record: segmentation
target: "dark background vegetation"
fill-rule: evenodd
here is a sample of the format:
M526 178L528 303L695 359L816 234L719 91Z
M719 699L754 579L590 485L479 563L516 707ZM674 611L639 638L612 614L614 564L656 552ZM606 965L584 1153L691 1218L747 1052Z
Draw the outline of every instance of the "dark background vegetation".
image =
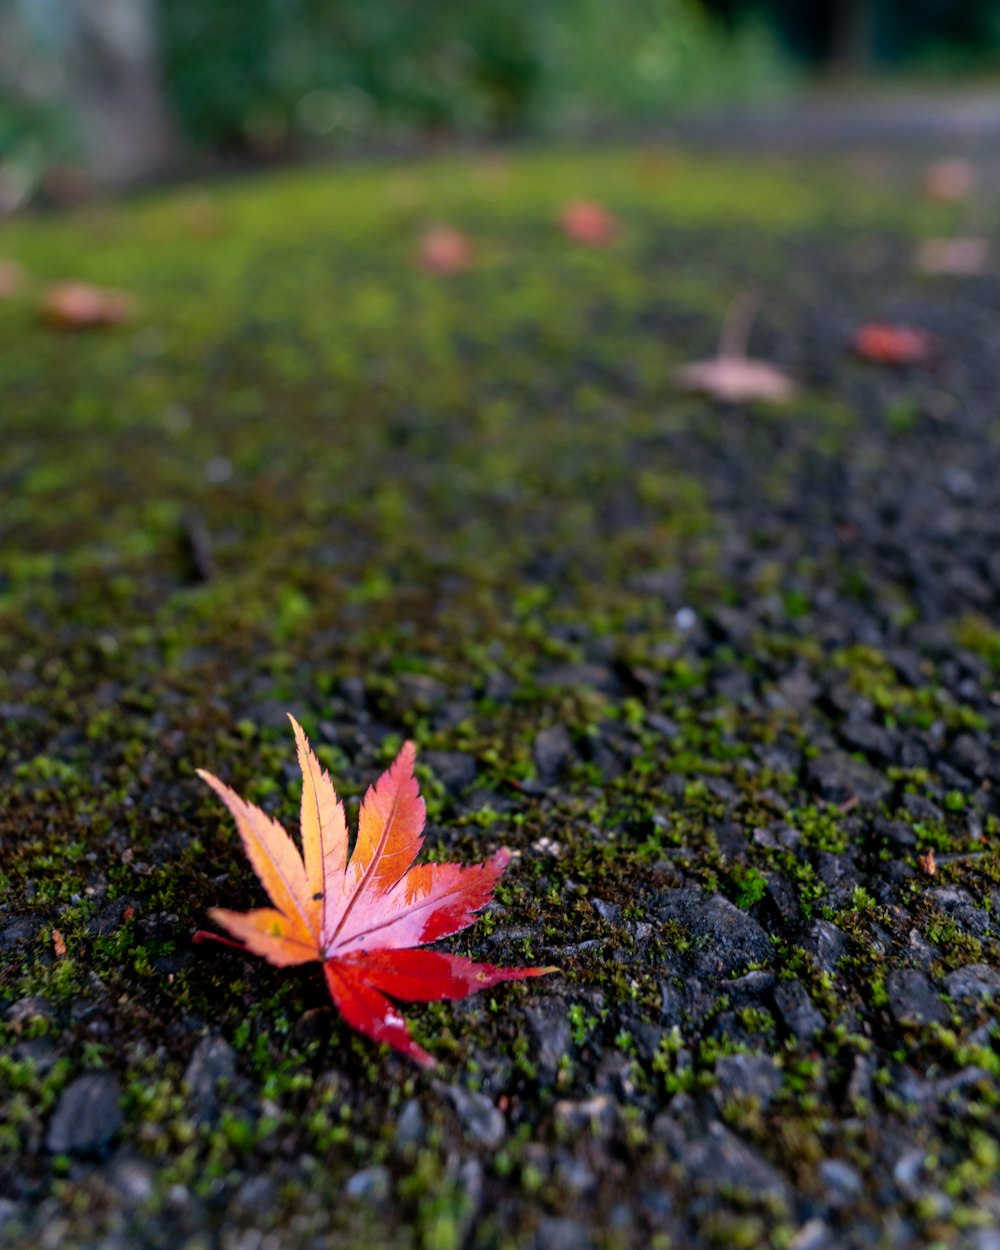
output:
M589 132L595 125L649 123L711 102L762 97L785 90L806 71L956 68L989 72L1000 59L1000 5L994 0L834 0L801 5L797 0L527 0L436 0L432 5L400 0L79 0L61 6L40 0L7 0L0 15L0 202L20 202L46 180L53 164L82 165L100 180L123 183L184 168L197 153L227 158L298 155L304 150L393 144L430 136Z

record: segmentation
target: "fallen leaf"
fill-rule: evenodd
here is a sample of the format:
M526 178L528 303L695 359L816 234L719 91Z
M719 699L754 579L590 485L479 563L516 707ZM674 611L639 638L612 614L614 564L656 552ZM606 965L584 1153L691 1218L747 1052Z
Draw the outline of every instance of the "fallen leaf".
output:
M924 190L927 197L934 200L955 203L968 198L976 184L976 171L971 162L965 158L953 157L934 162L925 170L923 182Z
M84 283L68 282L53 285L46 291L41 306L42 317L54 325L65 328L86 328L113 325L128 320L134 313L134 302L131 296L123 291L96 287Z
M24 284L25 275L21 267L15 262L8 259L0 259L0 299L7 299L17 294Z
M921 272L931 275L966 277L978 276L986 269L989 252L989 245L986 239L974 237L951 237L953 238L926 239L918 245L915 255L915 267Z
M676 381L683 389L699 393L730 403L760 401L778 403L788 402L797 392L797 387L789 376L773 365L747 357L717 357L689 364L678 369L675 374Z
M591 200L571 201L564 205L560 213L560 219L565 236L572 241L592 246L604 246L610 243L618 232L618 222L614 215L599 202Z
M350 853L344 808L297 722L291 717L303 779L301 807L302 855L282 826L209 773L198 771L232 813L250 862L274 906L241 913L214 907L208 915L239 941L235 943L210 932L197 931L194 941L209 939L263 956L277 967L320 961L333 1002L351 1027L374 1040L388 1044L426 1067L435 1062L412 1038L403 1017L388 997L426 1002L462 998L502 982L544 975L557 968L504 968L418 947L468 928L488 901L511 856L501 848L486 862L467 867L452 863L413 864L422 846L425 809L413 773L415 747L406 742L394 764L369 789L362 803L357 837Z
M52 938L54 954L58 958L62 958L66 956L67 950L63 934L57 928L52 928Z
M733 300L724 322L717 352L714 357L684 365L675 371L674 380L681 388L729 403L761 401L775 403L788 402L797 394L797 385L789 375L770 363L746 356L746 344L757 305L756 299L744 293Z
M923 329L906 325L873 322L862 325L856 332L852 340L851 347L856 354L873 363L892 365L914 364L924 362L934 353L934 337Z
M425 232L420 241L419 258L423 266L431 272L439 274L451 274L465 271L471 264L475 253L470 239L454 228L446 225L433 227Z

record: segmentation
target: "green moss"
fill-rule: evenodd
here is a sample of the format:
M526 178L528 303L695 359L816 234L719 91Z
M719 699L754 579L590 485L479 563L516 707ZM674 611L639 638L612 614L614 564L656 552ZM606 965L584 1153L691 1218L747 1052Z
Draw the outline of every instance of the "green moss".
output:
M873 646L831 648L817 587L872 600L900 632L914 611L902 588L873 587L859 562L820 550L777 560L767 532L739 533L715 475L720 456L757 466L757 508L793 507L818 461L852 453L865 429L851 399L810 392L786 412L722 411L671 390L673 366L711 350L731 294L751 276L788 297L766 301L762 329L781 335L824 295L826 279L801 266L788 287L790 247L840 248L858 230L917 231L938 211L855 183L825 165L814 177L758 160L678 156L664 178L649 180L634 152L513 155L493 182L471 161L283 174L210 189L212 238L193 226L189 191L166 191L95 211L6 223L5 242L40 281L70 275L130 287L142 302L137 322L101 335L55 335L19 300L0 303L5 434L0 454L7 527L0 584L0 696L12 729L0 742L0 899L17 935L0 955L4 1001L44 995L45 1011L0 1034L0 1179L22 1174L26 1150L38 1184L76 1219L65 1244L100 1237L101 1189L73 1162L38 1152L55 1098L80 1071L110 1067L122 1081L126 1149L157 1165L148 1212L170 1212L170 1186L186 1186L216 1221L249 1171L278 1176L271 1222L301 1221L305 1240L443 1250L468 1240L471 1205L455 1159L480 1158L486 1198L474 1238L512 1248L534 1238L540 1209L585 1220L621 1201L622 1177L641 1176L710 1245L795 1244L785 1212L745 1191L694 1195L655 1135L655 1119L677 1093L717 1097L716 1059L739 1052L777 1054L785 1079L774 1109L732 1102L720 1114L809 1197L820 1158L856 1148L841 1110L855 1059L994 1070L958 1007L946 1030L922 1030L897 1062L889 1049L886 976L916 930L943 953L931 974L996 956L994 936L972 937L930 902L930 889L955 883L984 899L1000 880L985 792L942 785L930 768L882 769L896 788L881 810L941 856L937 879L912 878L885 898L866 885L850 900L822 874L832 855L868 871L867 857L890 853L861 812L818 803L801 764L831 727L829 708L789 706L780 683L793 670L839 679L891 729L980 733L980 711L953 701L930 662L917 689ZM429 859L474 862L505 844L516 854L493 908L452 949L499 962L559 962L563 980L500 987L488 998L407 1008L416 1036L442 1059L441 1076L502 1099L508 1135L493 1156L463 1139L446 1096L390 1053L356 1037L329 1007L318 969L282 970L188 942L210 906L253 907L262 901L235 833L192 770L207 766L294 830L299 798L285 711L301 718L355 817L360 794L407 736L419 743ZM795 943L774 942L766 969L800 982L830 1025L805 1057L766 1005L739 1005L727 982L707 1012L664 1029L662 997L691 983L705 953L683 924L658 920L657 896L681 883L724 894L768 927L783 884L796 918L833 920L848 944L833 973ZM972 1213L996 1166L976 1134L988 1132L991 1097L980 1088L936 1136L956 1209ZM561 200L605 187L624 229L610 249L567 247L554 220ZM210 1030L235 1048L237 1073L204 1119L182 1081L194 1042ZM447 218L476 238L476 266L444 280L413 263L421 228ZM621 1085L626 1113L563 1139L552 1109ZM594 1194L568 1199L546 1153L554 1142L583 1162L600 1151ZM565 1015L566 1054L539 1059L525 1008L536 997ZM341 1198L349 1175L375 1163L389 1169L389 1196L377 1216ZM571 752L555 778L535 755L539 730L564 726ZM467 787L437 775L427 751L466 752L475 772ZM994 665L995 640L983 622L960 624L958 643ZM889 1067L870 1097L871 1114L905 1117ZM407 1099L421 1108L422 1134L397 1146L395 1125ZM747 619L747 639L719 638L727 605ZM29 1041L57 1048L51 1069L17 1056ZM910 413L888 411L893 441L910 437ZM911 814L907 797L931 797L943 815ZM735 536L747 576L730 579Z

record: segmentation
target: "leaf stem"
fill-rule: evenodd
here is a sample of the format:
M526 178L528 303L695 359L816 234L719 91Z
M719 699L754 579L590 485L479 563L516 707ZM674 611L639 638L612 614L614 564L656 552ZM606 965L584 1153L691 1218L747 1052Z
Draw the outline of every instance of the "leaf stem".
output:
M759 292L751 290L744 290L737 293L731 301L724 317L720 333L717 355L719 359L742 358L746 356L749 337L761 303Z

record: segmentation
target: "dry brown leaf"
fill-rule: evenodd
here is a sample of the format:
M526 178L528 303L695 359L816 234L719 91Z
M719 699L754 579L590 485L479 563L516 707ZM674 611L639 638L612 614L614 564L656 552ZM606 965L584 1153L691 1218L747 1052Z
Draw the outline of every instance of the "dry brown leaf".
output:
M86 328L115 325L127 320L134 314L134 300L127 292L94 286L79 282L66 282L56 284L48 288L43 298L40 310L43 318L51 324L64 328Z
M951 203L963 201L970 195L977 181L975 168L968 159L961 157L953 157L934 162L925 170L923 183L925 195L930 199Z
M781 404L790 401L797 393L797 384L787 373L765 361L749 357L745 350L750 328L757 309L757 298L749 293L742 293L733 300L723 324L718 351L715 357L687 364L677 369L674 374L675 383L685 390L698 393L726 403L745 403L758 401Z
M612 242L618 231L618 222L614 215L599 202L591 200L572 201L564 205L560 213L560 219L565 236L572 241L592 246L605 246Z
M989 254L989 245L987 239L974 237L924 239L918 246L915 255L915 267L921 272L932 275L963 277L973 277L983 273L987 265Z
M23 269L16 262L6 259L0 259L0 299L7 299L17 294L24 284L25 276Z
M420 241L419 252L419 259L424 268L431 272L439 274L452 274L466 270L472 264L474 249L469 238L451 226L444 225L431 228L424 233Z
M761 401L777 403L789 402L797 392L796 384L787 374L769 363L748 357L720 356L692 363L678 369L675 374L676 381L683 389L699 393L730 403Z

